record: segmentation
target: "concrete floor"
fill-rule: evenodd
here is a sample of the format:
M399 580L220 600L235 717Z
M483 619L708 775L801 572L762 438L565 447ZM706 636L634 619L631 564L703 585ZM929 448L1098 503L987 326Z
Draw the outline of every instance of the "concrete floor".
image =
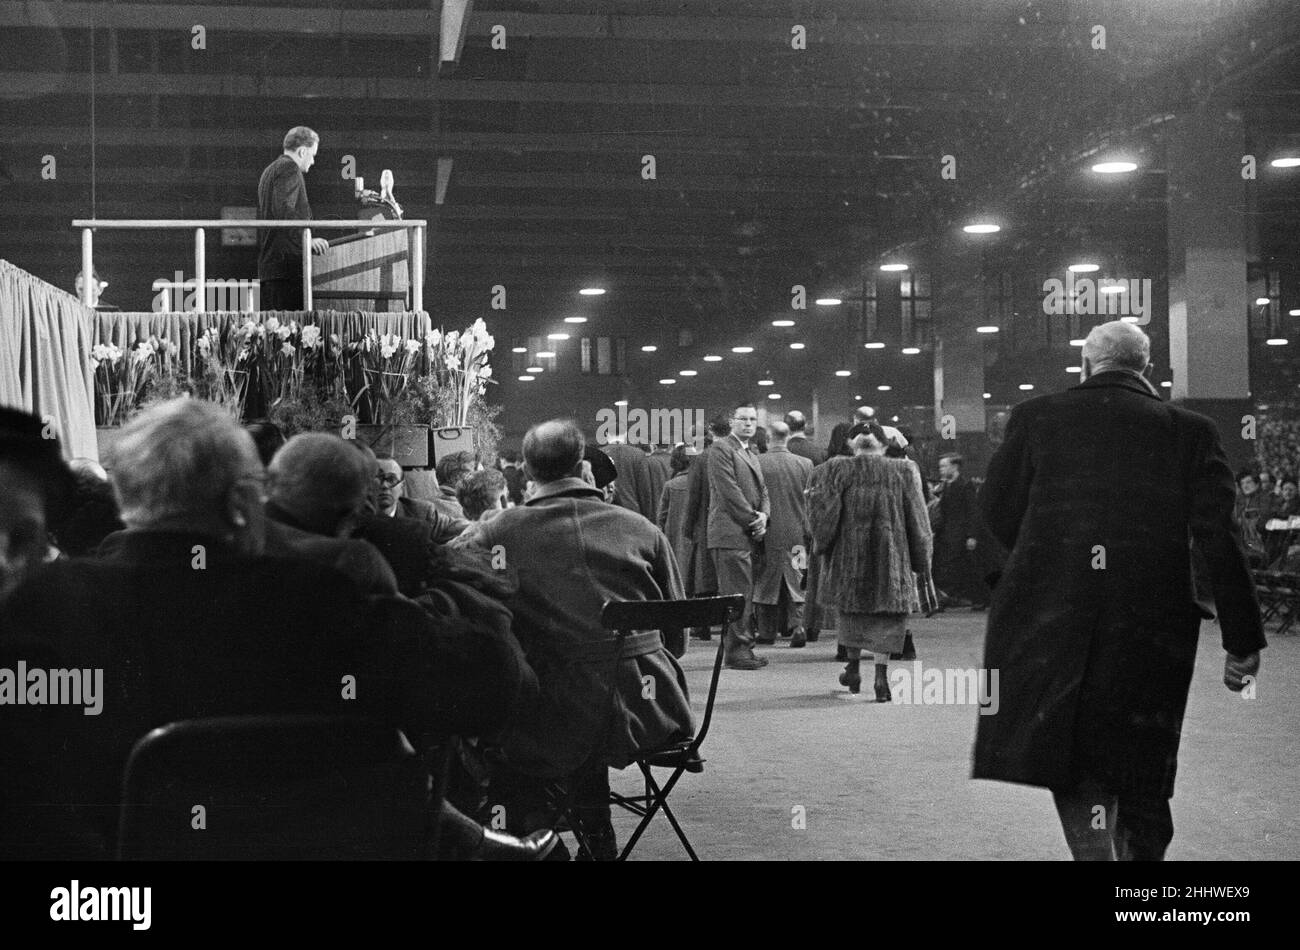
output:
M759 649L771 664L758 672L723 671L712 727L704 745L705 773L684 776L669 800L702 860L826 860L995 859L1067 860L1069 856L1048 791L968 778L977 714L975 706L877 704L872 701L869 665L864 665L864 692L854 697L837 684L833 634L799 651L784 645ZM1205 623L1184 726L1177 789L1172 803L1175 829L1169 860L1272 860L1300 858L1300 755L1300 636L1273 637L1264 653L1257 698L1248 701L1222 687L1223 654L1216 625ZM956 610L910 624L923 667L977 668L980 664L986 615ZM699 716L707 693L715 642L693 641L683 662ZM680 860L686 857L668 823L660 815L646 833L633 856L640 860ZM639 773L631 769L610 775L614 789L630 793L638 787ZM633 818L614 815L621 845L634 826Z

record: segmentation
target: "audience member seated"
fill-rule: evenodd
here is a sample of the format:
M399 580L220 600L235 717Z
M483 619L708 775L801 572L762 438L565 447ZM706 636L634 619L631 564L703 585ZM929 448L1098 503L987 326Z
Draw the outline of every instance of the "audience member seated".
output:
M75 487L73 476L61 459L58 439L44 439L44 425L38 417L17 410L0 407L0 512L0 601L27 576L46 561L50 547L47 527L66 517L71 505Z
M441 544L459 535L469 523L464 517L452 517L431 502L407 497L404 491L404 474L400 464L391 455L378 455L375 478L378 485L376 513L381 517L412 519L427 522L433 526L435 539Z
M250 714L338 714L370 717L402 729L417 748L450 734L493 735L511 722L522 702L534 702L535 682L517 646L476 625L443 625L401 597L364 598L347 577L318 563L263 557L266 526L263 468L251 437L211 403L183 398L152 408L125 426L114 452L115 487L126 529L104 543L100 559L60 561L36 569L0 603L0 668L84 670L81 703L10 706L0 718L0 849L4 857L93 858L113 855L123 768L133 744L154 727L184 719ZM442 824L456 844L480 856L538 857L554 845L546 834L524 841L493 834L445 809ZM29 467L7 473L39 512L39 484L26 473L40 469L56 476L49 448L28 446ZM5 518L32 535L41 519L31 511L24 519Z
M476 519L466 515L458 498L458 490L464 480L476 471L477 465L471 452L462 451L449 454L440 459L435 467L439 489L439 499L433 502L452 518L466 518L471 521Z
M606 500L602 491L583 478L585 438L571 421L552 421L533 427L523 441L526 470L538 487L531 500L481 523L452 545L476 545L483 557L496 550L518 574L519 592L512 602L517 633L540 684L540 700L501 737L502 762L491 778L492 802L505 805L507 828L518 833L541 827L546 815L543 791L547 780L568 780L576 790L578 811L599 858L617 855L608 802L608 767L624 768L634 748L656 748L691 736L693 728L684 675L656 631L638 632L625 645L611 684L614 639L599 623L606 601L676 599L684 597L676 563L667 539L651 521Z
M75 487L68 510L51 525L51 539L63 557L92 557L106 537L125 528L119 516L117 503L111 486L101 468L88 460L73 460L82 462L78 470L74 468Z
M489 520L508 506L508 486L503 474L492 468L470 474L462 480L457 490L457 497L465 517L472 522Z
M1257 474L1250 470L1244 469L1237 474L1238 491L1234 509L1234 517L1241 530L1243 543L1250 563L1253 568L1263 566L1267 556L1262 536L1262 529L1265 522L1270 501L1260 492Z
M527 477L523 470L520 453L512 449L502 453L499 460L500 470L506 479L509 491L509 500L511 505L523 505L523 497L527 482Z
M372 544L349 537L365 507L368 490L373 478L362 456L340 437L322 433L303 433L288 441L273 457L268 472L267 534L265 554L278 557L300 557L330 566L349 577L364 595L398 594L397 580L389 564Z

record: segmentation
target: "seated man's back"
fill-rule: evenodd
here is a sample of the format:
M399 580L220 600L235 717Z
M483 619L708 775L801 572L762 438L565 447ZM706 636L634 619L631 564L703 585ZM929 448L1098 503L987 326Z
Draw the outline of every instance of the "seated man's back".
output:
M518 768L566 774L582 763L609 718L609 707L605 705L614 655L607 648L612 636L599 622L606 601L678 599L684 597L677 566L667 539L652 522L620 506L605 503L601 493L578 478L564 478L543 484L524 506L509 509L471 531L473 542L504 558L508 570L518 579L518 593L510 605L516 617L516 632L540 683L541 707L510 732L505 751ZM608 763L621 767L630 746L652 747L691 735L692 724L683 674L656 631L637 635L626 645L614 688L625 716L605 748ZM656 680L654 690L643 688L646 675Z

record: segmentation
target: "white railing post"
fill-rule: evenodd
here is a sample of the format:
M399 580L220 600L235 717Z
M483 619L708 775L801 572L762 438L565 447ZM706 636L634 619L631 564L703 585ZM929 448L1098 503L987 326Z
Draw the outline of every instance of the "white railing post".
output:
M205 237L205 229L201 227L195 229L195 278L196 300L196 312L207 312L206 276Z
M82 232L81 251L82 260L81 265L82 280L81 301L87 306L94 306L92 282L93 278L93 232L91 228L83 228Z
M312 234L310 228L303 228L302 233L303 273L303 294L304 310L311 311L313 307L311 266L312 248Z
M418 312L423 311L425 242L425 230L424 226L418 226L415 231L411 262L412 310Z

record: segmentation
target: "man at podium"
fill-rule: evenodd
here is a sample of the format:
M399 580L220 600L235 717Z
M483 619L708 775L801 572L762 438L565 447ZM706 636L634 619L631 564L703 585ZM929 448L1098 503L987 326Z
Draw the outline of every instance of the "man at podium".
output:
M306 126L296 126L286 134L283 141L283 153L262 172L258 187L258 218L270 220L310 220L312 216L307 197L304 175L314 164L319 145L319 134ZM259 229L258 275L260 280L260 310L301 310L304 306L300 232L291 228ZM321 255L329 249L329 242L322 238L313 238L312 253Z

